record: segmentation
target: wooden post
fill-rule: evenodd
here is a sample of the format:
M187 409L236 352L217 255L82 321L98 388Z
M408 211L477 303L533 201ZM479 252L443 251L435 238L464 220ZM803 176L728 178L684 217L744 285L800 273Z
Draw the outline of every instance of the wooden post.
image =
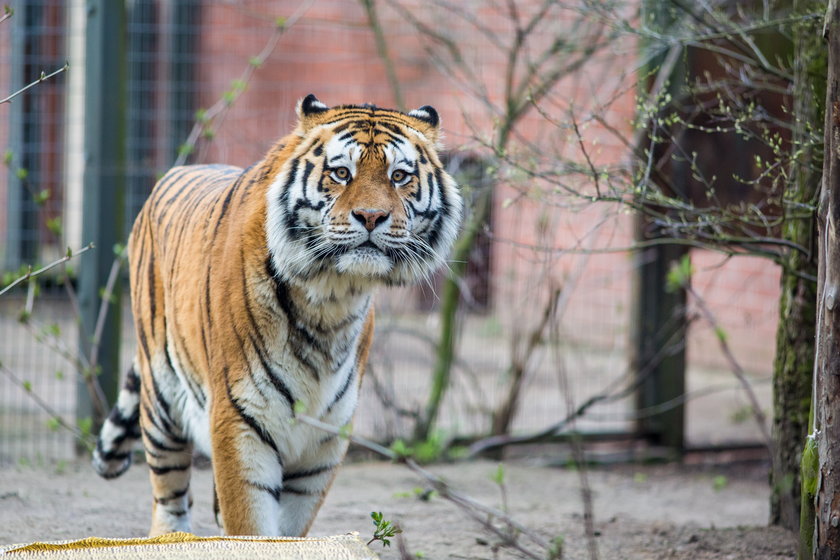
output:
M826 101L825 136L822 191L820 196L818 217L819 257L817 342L815 372L815 416L814 423L819 465L815 504L816 510L816 525L814 537L814 559L825 560L840 558L840 83L840 11L837 0L831 0L827 10L824 28L829 41Z

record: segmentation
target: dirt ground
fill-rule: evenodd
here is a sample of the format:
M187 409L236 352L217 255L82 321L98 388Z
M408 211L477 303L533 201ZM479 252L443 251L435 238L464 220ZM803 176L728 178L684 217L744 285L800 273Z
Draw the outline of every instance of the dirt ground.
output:
M769 491L765 466L753 463L749 466L628 465L587 469L594 500L596 539L601 559L779 560L795 558L795 536L783 530L766 527ZM141 536L147 531L150 512L149 484L145 465L135 465L121 478L111 481L100 480L88 465L74 463L60 467L7 465L0 467L0 544L100 536L120 537ZM403 527L406 546L414 557L436 559L477 559L516 558L511 552L494 552L495 539L443 498L419 499L424 483L403 466L379 462L345 463L310 533L315 536L358 531L365 541L373 535L370 511L380 511ZM539 466L532 460L505 462L509 514L549 539L561 535L565 540L564 559L589 558L584 536L579 473L573 469ZM491 478L498 464L480 461L430 466L431 470L474 498L494 507L501 506L501 491ZM194 470L193 532L202 535L219 534L212 515L211 474L209 469ZM399 559L395 541L388 550L375 543L371 546L384 559Z

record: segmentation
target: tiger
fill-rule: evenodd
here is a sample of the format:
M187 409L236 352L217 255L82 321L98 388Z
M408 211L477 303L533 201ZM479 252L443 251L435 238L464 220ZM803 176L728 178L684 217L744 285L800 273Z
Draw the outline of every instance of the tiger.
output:
M378 286L399 286L422 282L443 266L462 222L463 202L458 185L441 164L440 117L431 105L403 113L369 104L328 106L311 94L296 103L297 125L274 145L259 162L246 169L225 165L188 165L173 168L158 181L134 222L128 243L130 294L138 349L115 404L100 431L92 460L95 470L106 479L119 476L131 465L133 443L141 439L150 475L153 503L150 536L190 529L190 473L194 451L211 458L217 519L225 535L306 535L347 451L348 439L341 430L353 417L374 331L374 294ZM329 431L294 419L302 412L332 427Z

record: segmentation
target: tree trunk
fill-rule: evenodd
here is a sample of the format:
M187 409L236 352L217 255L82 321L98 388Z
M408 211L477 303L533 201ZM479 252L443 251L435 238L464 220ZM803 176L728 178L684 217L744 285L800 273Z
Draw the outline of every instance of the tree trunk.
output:
M816 248L816 223L814 219L795 218L786 220L782 230L784 239L807 249L808 254L793 250L785 260L781 281L780 312L773 377L774 398L773 451L771 478L771 511L770 522L795 531L799 531L801 488L800 466L802 443L810 428L808 423L813 380L814 339L816 324L817 284L801 276L817 277ZM793 113L796 117L793 133L793 146L802 150L791 166L791 178L785 198L794 209L812 204L819 190L821 153L811 140L814 130L823 118L822 101L825 82L825 47L817 20L805 19L794 27L794 56ZM819 12L822 0L803 0L793 4L797 13Z
M816 491L816 528L814 536L814 558L821 560L840 558L840 157L840 77L840 11L837 0L831 0L826 15L826 29L829 42L825 129L825 148L822 189L818 216L819 246L818 309L815 374L815 433L819 460L818 483Z

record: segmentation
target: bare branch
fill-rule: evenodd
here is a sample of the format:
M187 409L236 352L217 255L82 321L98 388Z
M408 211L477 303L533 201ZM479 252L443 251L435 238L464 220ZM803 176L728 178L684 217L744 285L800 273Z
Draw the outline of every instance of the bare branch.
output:
M396 74L396 70L388 49L384 34L378 15L375 4L375 0L360 0L366 12L370 28L374 35L377 52L385 67L386 75L388 81L395 99L396 107L401 111L405 111L406 109L399 80Z
M443 498L455 504L485 528L501 539L504 545L513 548L528 557L537 560L543 560L550 547L549 543L526 526L517 521L505 512L486 505L454 489L444 480L421 466L413 459L401 456L394 451L365 438L353 435L340 428L306 415L297 415L294 420L319 429L328 433L346 438L353 443L389 459L406 465L409 469L422 478ZM541 549L542 553L538 554L524 547L516 537L517 533L525 536ZM490 521L494 519L498 520L508 527L516 531L502 531Z
M43 82L44 82L69 69L69 61L64 66L56 70L49 74L42 72L39 78L20 89L12 93L8 96L6 98L0 99L0 105L11 102L16 97L20 95L29 89ZM2 19L5 19L10 16L8 14Z
M0 364L0 371L16 385L20 388L35 402L37 406L43 410L62 428L70 432L79 440L88 445L92 444L90 438L83 433L76 427L65 421L63 417L34 391L30 385L22 380L3 364Z
M306 12L313 5L315 0L305 0L290 17L276 22L273 33L259 54L249 60L248 65L235 83L236 87L218 100L210 108L203 112L202 116L195 123L186 141L182 144L173 166L179 166L184 164L194 148L201 135L207 128L210 123L222 121L227 112L235 101L246 89L256 70L262 66L275 49L281 36L285 34Z
M1 23L12 17L14 14L14 10L8 5L4 5L4 14L0 19L0 23Z
M65 256L41 268L34 271L31 270L11 283L0 291L0 297L19 284L42 274L55 267L67 262L73 258L90 250L95 247L92 242L90 244L74 253L68 248Z
M705 301L687 282L683 287L693 299L703 317L713 327L719 346L731 369L746 394L751 406L753 415L760 432L770 452L771 458L775 457L773 450L773 442L767 426L767 420L756 395L742 367L733 354L723 330L716 318L709 308Z

